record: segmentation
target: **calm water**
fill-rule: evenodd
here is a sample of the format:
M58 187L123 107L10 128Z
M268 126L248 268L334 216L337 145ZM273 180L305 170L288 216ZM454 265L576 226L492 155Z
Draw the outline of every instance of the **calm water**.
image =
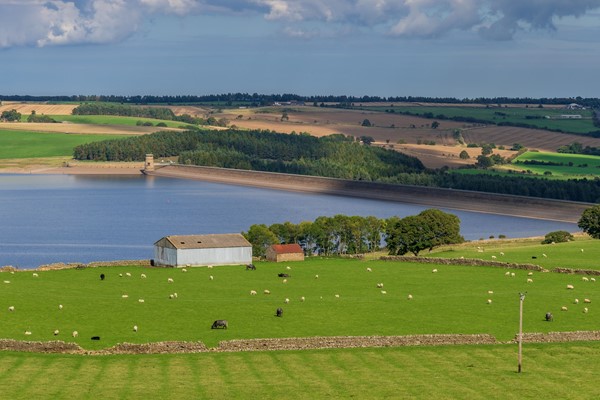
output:
M338 214L386 217L414 215L428 207L389 202L323 195L295 193L159 177L126 177L47 175L0 175L0 265L12 265L22 268L31 268L43 264L57 262L88 262L101 260L144 259L152 258L152 244L163 236L175 234L231 233L245 231L253 224L263 223L268 225L286 221L297 222ZM554 230L578 231L576 224L572 224L449 210L444 210L458 215L462 222L461 231L466 239L475 239L503 234L509 237L539 236Z

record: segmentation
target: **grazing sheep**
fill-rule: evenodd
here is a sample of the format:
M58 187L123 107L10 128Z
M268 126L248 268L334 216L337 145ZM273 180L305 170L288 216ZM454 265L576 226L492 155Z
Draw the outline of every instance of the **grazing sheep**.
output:
M510 276L510 272L508 271L506 271L504 275L506 276Z
M63 309L63 305L61 304L58 305L59 310L62 310Z
M304 302L305 301L305 297L303 295L300 299L301 302Z
M338 298L341 296L339 294L335 294L335 297Z
M585 277L582 277L582 281L586 281L585 282L589 281L589 278Z
M187 269L183 268L182 271L182 272L186 273L184 272L187 272Z
M408 300L412 300L413 298L412 294L409 294L407 297Z
M372 269L369 267L367 267L366 271L367 269L367 272L372 272Z
M139 304L140 303L144 303L144 299L138 299Z
M582 248L579 250L582 252L584 252L584 249Z
M289 298L286 298L284 301L284 303L287 303L285 304L289 303L290 299L289 301Z
M131 277L131 273L127 272L125 275L128 277Z
M228 329L228 321L226 320L215 320L212 325L211 328L212 329L217 329L219 328Z
M585 298L584 301L584 303L591 303L591 300L587 298Z
M78 337L78 330L77 332L76 330L72 332L72 337Z
M173 294L169 294L169 299L174 299L174 295Z
M528 276L533 276L533 272L528 272Z
M578 304L579 303L579 299L575 298L577 299L574 299L574 304Z
M270 290L265 289L263 292L265 295L269 295L271 293Z
M488 293L489 294L493 294L494 292L492 290L488 290L487 294Z
M128 298L128 295L127 294L123 294L122 297L123 298Z
M172 278L168 278L167 281L169 283L173 283L174 282Z
M146 275L142 273L141 276L140 274L141 279L145 279L148 277Z
M388 293L384 290L381 290L381 294L385 294L384 295Z
M136 325L133 326L133 331L136 332L138 331L138 326Z
M39 275L37 273L33 273L32 276L37 278Z
M5 285L6 284L10 284L11 282L7 280L4 280Z
M568 308L566 306L562 306L561 309L561 311L568 311Z
M286 266L286 270L291 270L291 267L290 266Z
M26 335L30 335L33 333L29 330L27 330L23 333Z
M500 252L500 255L503 256L506 254L504 252Z
M549 321L553 321L553 316L551 312L547 312L545 315L545 320L551 322Z
M316 276L315 274L315 279L318 279L319 277L318 273Z
M433 269L432 272L432 273L436 273L439 271L437 269Z
M491 258L495 260L496 259L498 258L494 255L492 255Z
M513 272L511 272L510 275L511 277L515 277L515 273Z
M377 283L377 288L383 288L383 283Z
M123 277L123 274L121 273L119 273L119 277Z
M59 335L59 331L57 328L55 331L54 329L53 335L55 336Z
M492 299L487 299L487 304L491 304L492 303Z
M13 306L9 306L8 309L9 312L13 312L15 309L15 307Z
M591 279L590 277L590 281L595 282L596 280L596 279L592 277Z
M207 267L208 269L212 269L214 267L212 265L208 265Z
M583 313L588 313L588 309L586 306L583 310Z
M277 308L276 311L276 316L278 317L282 317L283 313L283 309L281 308Z
M533 283L533 280L530 278L528 278L527 281L527 283Z
M250 295L255 295L258 293L254 290L251 290L250 293Z
M286 284L284 283L287 283L287 279L284 279L283 278L282 283Z
M211 281L215 279L214 278L211 274L209 277L209 278Z
M565 287L569 290L574 290L574 286L570 284L569 284Z
M173 294L174 298L177 298L178 296L177 292L174 292Z
M547 255L544 253L541 255L545 258L547 258Z
M105 279L105 274L103 273L101 274L100 275L100 279L103 280Z

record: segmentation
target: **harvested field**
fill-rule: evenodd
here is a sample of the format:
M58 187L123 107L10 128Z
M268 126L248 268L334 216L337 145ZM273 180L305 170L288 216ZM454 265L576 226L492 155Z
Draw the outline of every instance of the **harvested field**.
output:
M462 146L425 145L405 144L390 145L392 146L387 145L386 148L392 148L403 153L416 157L428 168L440 168L444 166L454 168L466 165L471 165L476 163L476 157L481 155L481 148L469 148ZM509 150L502 150L494 149L494 154L498 154L504 157L510 157L517 153ZM459 156L462 151L466 151L470 157L469 159L461 159ZM378 144L384 146L383 142Z
M49 115L71 115L74 108L78 106L77 104L55 104L33 103L9 102L3 101L0 107L0 112L12 110L14 109L23 115L30 115L33 110L38 114Z
M138 126L112 125L97 125L62 123L22 123L5 122L0 124L0 129L21 130L31 132L64 133L69 134L91 134L126 135L141 135L148 134L159 131L170 130L182 130L177 128L152 127Z

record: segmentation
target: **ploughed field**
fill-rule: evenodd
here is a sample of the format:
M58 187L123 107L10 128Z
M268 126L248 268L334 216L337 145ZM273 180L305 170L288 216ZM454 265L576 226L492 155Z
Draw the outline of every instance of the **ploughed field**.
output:
M40 341L60 340L77 343L86 349L106 348L122 342L143 343L166 341L201 341L209 347L217 346L219 341L237 339L337 336L439 334L489 334L501 341L512 340L517 330L518 293L528 291L525 310L525 332L594 330L598 328L595 304L600 301L600 282L582 282L579 275L534 272L532 276L525 270L510 270L515 276L505 276L505 268L455 266L381 261L312 258L304 262L288 263L256 263L257 271L246 271L243 266L177 269L130 267L106 267L49 271L0 272L0 338ZM211 329L212 322L218 319L229 320L229 329ZM594 252L582 252L591 267L595 263ZM549 323L543 320L547 311L554 312L555 322ZM284 309L283 318L275 317L277 307ZM288 273L291 277L279 278L278 273ZM568 306L568 311L560 312L562 306ZM574 304L574 298L580 298L580 304ZM574 290L567 289L567 285L574 285ZM90 340L98 335L101 340Z

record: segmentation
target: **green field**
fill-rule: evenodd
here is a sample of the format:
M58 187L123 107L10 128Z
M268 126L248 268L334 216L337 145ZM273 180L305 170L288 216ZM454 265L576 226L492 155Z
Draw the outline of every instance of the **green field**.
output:
M33 158L64 156L72 156L74 147L81 144L104 140L121 138L128 136L114 135L91 135L75 134L47 133L7 130L0 130L0 159Z
M517 171L525 171L529 170L534 174L540 175L544 176L544 172L549 171L552 173L551 177L572 179L579 178L577 179L586 178L591 179L600 176L600 157L587 155L557 153L535 152L526 152L515 159L508 168ZM561 164L563 165L546 165L524 164L525 161L536 161L540 162Z
M598 399L600 395L596 377L600 374L600 343L580 342L561 344L524 344L523 349L523 373L516 374L517 358L515 345L352 349L170 355L78 356L18 353L6 352L0 358L0 382L3 399L213 399L524 399Z
M444 115L449 118L458 117L474 118L491 123L526 124L539 128L558 130L571 133L584 134L600 130L592 124L592 110L570 110L550 108L536 108L510 107L504 108L496 107L484 108L486 107L418 106L388 107L371 107L366 106L358 108L368 110L380 111L393 110L400 113L407 112L416 115L425 116L439 119L438 115ZM559 117L565 114L577 114L582 115L583 119L560 119ZM550 119L544 118L550 115Z
M138 121L149 122L155 126L161 122L172 128L187 127L192 126L181 122L166 120L161 120L148 118L120 116L100 115L53 115L50 117L59 122L67 122L79 124L113 125L137 126L136 125Z

